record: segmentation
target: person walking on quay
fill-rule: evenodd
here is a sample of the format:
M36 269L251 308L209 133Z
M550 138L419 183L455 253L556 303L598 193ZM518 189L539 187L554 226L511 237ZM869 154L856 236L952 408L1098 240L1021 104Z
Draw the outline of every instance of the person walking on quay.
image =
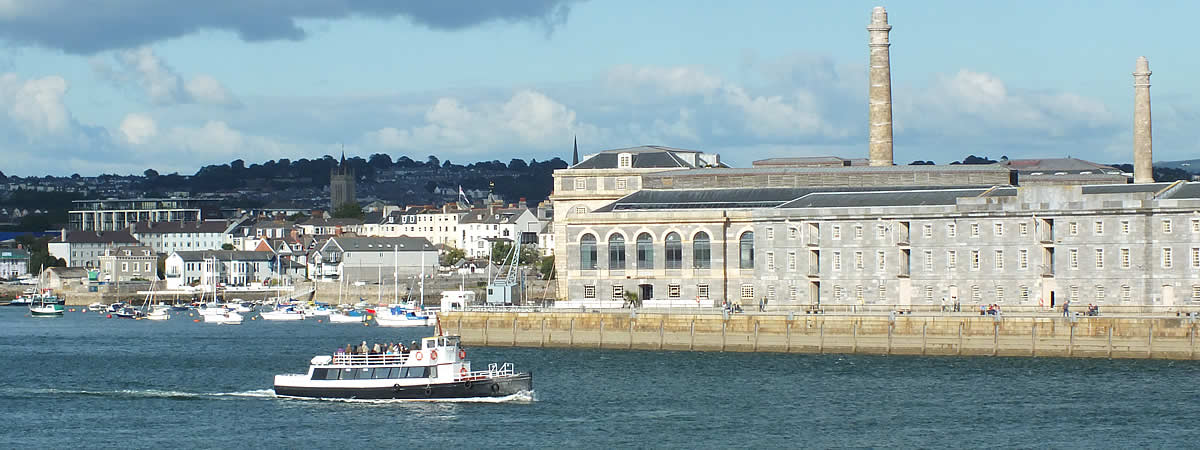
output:
M1063 306L1063 317L1069 317L1070 311L1069 309L1070 303L1069 299L1064 301Z
M945 296L944 295L941 299L941 312L947 312L947 300Z

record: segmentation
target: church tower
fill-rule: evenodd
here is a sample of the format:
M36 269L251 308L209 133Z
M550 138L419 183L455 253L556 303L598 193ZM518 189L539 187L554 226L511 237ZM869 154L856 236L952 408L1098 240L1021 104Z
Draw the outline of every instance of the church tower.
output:
M356 202L356 192L354 171L346 163L345 155L343 150L340 164L331 170L330 181L330 185L331 203L330 207L331 211L336 209L343 204Z

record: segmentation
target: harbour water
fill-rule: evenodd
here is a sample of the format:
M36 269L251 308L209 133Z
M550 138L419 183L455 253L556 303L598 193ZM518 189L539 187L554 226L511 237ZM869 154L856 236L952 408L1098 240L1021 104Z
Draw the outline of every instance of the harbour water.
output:
M534 372L535 393L499 401L325 401L276 398L271 391L273 374L304 371L310 358L351 342L412 341L429 329L393 329L324 323L251 321L235 326L195 323L183 312L166 322L107 319L93 313L68 312L65 317L34 319L25 308L0 308L0 401L6 418L0 422L0 448L36 447L406 447L650 447L654 448L899 446L904 447L1191 447L1200 406L1199 363L1184 361L1073 359L916 357L509 348L467 348L468 356L476 365L507 361Z

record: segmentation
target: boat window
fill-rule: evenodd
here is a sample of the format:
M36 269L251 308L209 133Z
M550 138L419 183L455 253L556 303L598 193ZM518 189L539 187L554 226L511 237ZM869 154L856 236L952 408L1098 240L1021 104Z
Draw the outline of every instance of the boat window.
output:
M423 378L428 377L428 371L429 367L410 367L408 368L403 368L404 372L402 377L407 378Z
M329 369L323 368L315 368L313 372L311 379L314 380L324 380L327 378Z
M426 349L430 349L435 347L436 345L436 339L428 339L424 341L424 348Z
M340 370L342 371L340 379L343 380L351 380L356 379L356 375L357 369L351 368L345 368Z
M431 366L429 372L428 377L431 378L436 378L437 376L437 366Z
M387 367L383 367L379 368L373 368L372 378L377 379L384 379L391 378L391 369L393 368Z

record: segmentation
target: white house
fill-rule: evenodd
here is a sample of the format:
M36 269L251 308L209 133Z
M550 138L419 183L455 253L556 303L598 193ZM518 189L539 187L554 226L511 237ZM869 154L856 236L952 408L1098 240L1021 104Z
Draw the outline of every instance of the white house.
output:
M381 215L365 223L360 231L363 236L395 237L403 236L424 238L436 245L438 244L459 247L459 221L466 213L452 208L449 203L439 209L410 208L404 211L396 211L386 215Z
M490 242L498 240L516 241L525 244L538 245L538 235L542 228L541 224L535 215L528 208L515 208L490 211L481 209L468 212L460 221L462 248L469 258L488 257L491 250Z
M193 284L208 285L214 282L232 286L242 286L260 283L279 277L275 269L275 256L274 252L246 251L175 251L168 256L165 263L165 278L168 289L179 289Z
M169 253L174 251L219 250L225 242L228 225L225 221L202 221L200 222L138 222L130 225L129 231L142 245L151 247L155 253Z
M112 231L69 231L63 230L58 237L48 243L48 251L54 257L64 259L69 267L99 268L100 258L106 250L119 246L136 245L140 242L126 230Z
M0 278L9 279L15 279L21 276L28 275L28 266L30 259L29 253L23 249L9 249L0 249Z

